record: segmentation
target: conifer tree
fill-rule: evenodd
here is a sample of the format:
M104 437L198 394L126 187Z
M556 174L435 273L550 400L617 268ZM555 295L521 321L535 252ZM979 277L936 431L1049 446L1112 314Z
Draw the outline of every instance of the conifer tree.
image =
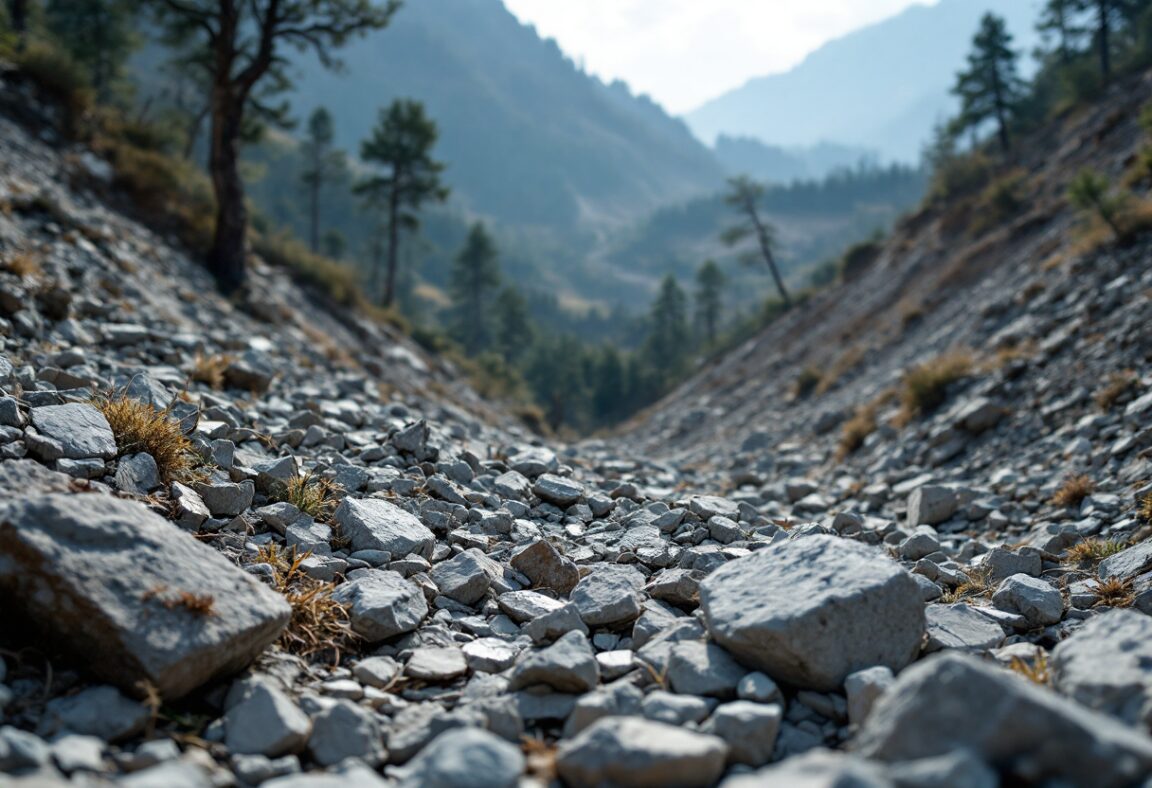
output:
M648 359L665 381L678 376L683 369L689 338L686 296L673 275L669 274L663 279L659 293L650 313L650 328L645 348Z
M305 161L305 169L301 178L307 192L309 204L309 243L313 252L319 252L321 240L320 215L321 199L324 186L330 183L345 166L343 151L333 150L334 126L331 112L320 106L310 115L307 126L307 133L302 150Z
M132 0L49 0L45 8L45 21L49 30L89 74L91 83L101 101L110 99L112 86L122 74L124 64L139 41L135 31L136 3Z
M1088 13L1091 18L1091 29L1099 60L1101 78L1105 84L1110 82L1113 71L1113 50L1118 29L1127 22L1131 22L1146 4L1143 0L1071 0L1075 10Z
M710 346L715 343L722 304L722 292L726 279L723 272L713 260L707 260L697 272L696 315L698 324L703 330L706 343Z
M729 191L725 198L726 203L735 209L741 217L741 221L725 230L721 236L722 241L729 246L739 245L749 238L756 239L760 257L768 267L784 304L790 307L792 302L777 265L774 249L774 229L760 214L760 205L765 193L765 186L746 176L739 176L729 180Z
M996 122L999 142L1002 150L1007 153L1011 147L1009 127L1011 118L1020 101L1024 84L1017 74L1018 53L1011 49L1012 37L1001 17L988 13L983 18L973 41L973 49L968 58L968 68L958 74L953 93L961 99L961 110L954 127L957 133L978 129L989 120Z
M453 334L469 355L475 355L489 347L492 338L488 310L492 300L492 295L500 283L500 272L495 244L482 223L478 222L472 225L464 247L454 262L451 276L450 289L455 312Z
M513 286L507 286L500 293L496 300L494 308L494 336L496 348L509 363L518 363L533 343L535 336L535 328L529 312L527 301L521 292Z
M421 103L408 99L399 99L380 111L378 124L361 146L361 157L367 162L379 165L381 173L361 181L354 189L372 206L383 211L384 249L386 256L386 277L382 304L388 308L395 301L400 235L401 230L414 230L419 227L418 210L428 201L446 201L449 191L439 179L446 165L432 158L432 151L439 133L435 122L428 118Z
M1083 31L1077 20L1077 0L1046 0L1036 27L1045 40L1055 38L1055 51L1061 63L1068 64L1071 60Z

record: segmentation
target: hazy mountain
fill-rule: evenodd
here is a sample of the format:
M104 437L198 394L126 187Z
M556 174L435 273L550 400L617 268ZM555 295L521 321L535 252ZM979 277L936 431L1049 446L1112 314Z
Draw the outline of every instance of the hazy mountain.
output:
M509 223L568 227L590 218L624 219L717 188L724 175L710 151L697 140L682 121L671 117L649 99L632 95L623 83L608 85L582 72L551 40L542 40L532 27L523 25L497 0L422 0L406 3L388 29L353 43L340 53L346 67L339 73L324 72L312 58L301 58L293 103L302 117L322 103L335 115L339 142L354 152L375 122L379 108L398 96L414 97L424 102L441 129L440 156L450 165L446 178L466 207Z
M807 147L784 147L766 144L752 137L736 137L721 134L713 148L724 170L731 175L745 174L764 181L781 184L798 180L823 178L839 169L848 168L877 159L877 153L864 148L822 143Z
M948 93L958 69L962 66L980 17L990 9L1006 18L1019 50L1030 52L1037 40L1032 26L1038 13L1037 0L940 0L935 6L914 5L901 14L828 43L787 73L752 79L743 86L709 102L685 117L698 136L711 143L721 134L755 137L776 146L806 146L822 141L874 149L885 157L909 161L916 159L934 121L953 112L954 104Z

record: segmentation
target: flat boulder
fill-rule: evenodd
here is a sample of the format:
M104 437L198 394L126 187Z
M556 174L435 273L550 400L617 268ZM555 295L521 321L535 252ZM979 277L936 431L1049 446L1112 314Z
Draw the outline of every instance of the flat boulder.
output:
M420 588L396 572L387 570L359 570L349 581L338 586L331 598L349 607L351 627L356 633L370 642L378 642L416 629L427 614L428 608L424 595Z
M135 695L147 681L168 698L180 697L206 682L242 669L281 634L291 613L287 602L216 552L136 502L97 495L49 494L0 506L0 590L4 600L93 673Z
M1116 609L1092 618L1052 651L1051 666L1054 686L1060 692L1089 707L1119 718L1132 725L1152 728L1152 617L1130 610Z
M1106 787L1136 784L1152 771L1152 738L1001 668L972 656L946 653L925 660L907 669L876 703L852 747L867 758L897 763L941 756L965 747L1004 776L1032 784L1057 783Z
M701 606L710 636L744 664L797 687L825 691L839 689L847 675L878 664L898 671L910 663L919 652L925 629L924 606L915 580L901 567L878 550L837 537L813 536L790 540L739 558L715 571L701 583Z
M113 458L117 452L115 438L106 418L99 410L91 405L80 403L67 404L38 407L31 410L32 423L39 435L39 439L35 443L37 455L47 461L63 459Z
M343 536L349 539L352 551L369 550L387 551L398 558L414 553L430 559L436 536L416 516L387 501L372 498L366 499L345 498L334 513L333 517Z

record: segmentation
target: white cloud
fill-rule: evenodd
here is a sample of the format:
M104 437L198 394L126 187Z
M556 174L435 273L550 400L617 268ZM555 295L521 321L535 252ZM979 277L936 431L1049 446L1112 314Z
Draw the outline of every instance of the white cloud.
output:
M896 13L919 0L574 0L504 0L506 5L520 20L535 25L542 36L554 38L569 55L583 62L587 70L605 79L624 79L638 92L647 93L674 113L685 112L755 76L788 70L824 42Z

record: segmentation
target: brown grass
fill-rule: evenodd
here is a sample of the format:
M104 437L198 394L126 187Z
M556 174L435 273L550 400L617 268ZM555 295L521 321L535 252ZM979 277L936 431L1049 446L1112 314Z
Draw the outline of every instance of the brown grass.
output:
M231 356L225 354L205 355L201 353L196 353L189 376L192 381L202 383L216 390L222 390L224 386L224 377L226 369L233 360Z
M165 584L160 584L146 591L140 601L156 600L164 607L169 610L181 608L200 616L211 616L216 615L215 606L215 598L210 594L200 594L188 591L171 591Z
M1071 508L1078 507L1095 489L1095 484L1091 478L1085 475L1078 475L1067 478L1052 499L1052 503L1057 506Z
M162 480L167 483L187 473L192 465L192 449L191 444L176 421L170 419L168 410L159 410L154 407L123 395L95 400L94 404L104 415L112 429L120 456L144 452L152 456L156 463Z
M1122 607L1129 607L1135 602L1135 593L1132 580L1121 580L1117 577L1106 580L1098 580L1091 590L1099 597L1095 606Z
M827 369L822 375L815 390L815 394L822 395L833 389L841 380L844 376L859 366L866 354L867 348L861 344L854 344L838 357Z
M280 500L291 503L304 513L320 521L328 519L338 504L337 495L342 491L339 485L328 479L319 477L312 470L288 480Z
M1139 503L1137 509L1137 515L1146 522L1152 523L1152 493L1149 493L1142 498Z
M1097 538L1088 538L1067 549L1063 558L1063 564L1083 568L1093 568L1105 559L1127 548L1128 544L1125 540L1113 539L1108 540Z
M1009 666L1011 670L1026 679L1040 686L1050 686L1052 679L1048 656L1046 652L1038 648L1035 657L1030 661L1017 657L1013 657Z
M966 377L972 372L974 365L973 358L970 352L963 350L955 350L944 354L930 361L907 370L902 383L900 395L903 414L908 421L916 417L926 415L940 407L946 400L948 387L955 382Z
M877 428L877 408L873 403L858 408L853 416L843 425L837 451L837 459L842 460L862 447L865 441Z
M991 581L991 571L987 569L973 569L964 571L968 579L959 586L941 596L940 602L950 604L976 598L988 597L994 592L994 587Z
M330 655L333 664L338 664L342 654L359 642L359 637L352 631L347 607L331 598L335 584L308 577L300 567L311 552L300 553L294 548L289 551L282 551L274 544L260 549L253 561L257 563L265 563L273 567L273 584L289 604L292 611L290 621L279 642L285 650L303 657Z
M1134 389L1138 382L1137 376L1130 369L1110 374L1105 385L1095 393L1094 398L1096 403L1101 410L1108 411L1113 409L1127 393Z
M803 399L809 397L817 388L820 384L823 377L823 373L815 367L807 366L799 374L793 384L793 397L797 399Z
M28 250L23 250L3 255L0 259L0 268L19 277L23 278L36 276L41 272L43 256L40 252Z

